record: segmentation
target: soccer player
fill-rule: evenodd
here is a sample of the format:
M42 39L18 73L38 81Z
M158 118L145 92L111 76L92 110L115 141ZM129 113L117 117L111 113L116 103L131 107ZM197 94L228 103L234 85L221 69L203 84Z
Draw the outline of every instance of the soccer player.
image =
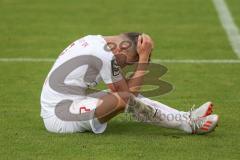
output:
M48 131L58 133L69 133L91 131L94 133L103 133L107 126L107 122L112 118L120 113L125 112L131 113L134 118L139 121L164 127L181 130L187 133L198 134L208 133L214 130L218 122L218 115L212 115L212 103L208 102L196 109L186 112L180 111L156 101L154 101L139 94L141 86L150 60L150 56L153 48L153 42L149 35L140 33L131 32L113 36L90 35L82 38L74 42L70 45L60 54L48 75L43 86L41 97L41 116ZM126 79L120 69L137 62L135 70L130 78ZM97 85L102 80L107 86L110 91L103 91L90 94L87 91Z

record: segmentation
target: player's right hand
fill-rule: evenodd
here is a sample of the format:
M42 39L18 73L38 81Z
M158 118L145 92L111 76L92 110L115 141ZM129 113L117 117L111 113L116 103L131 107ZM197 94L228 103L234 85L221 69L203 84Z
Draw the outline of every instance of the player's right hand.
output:
M148 60L152 51L153 47L153 42L150 36L146 34L143 34L139 36L138 39L137 47L137 51L139 55L139 61L144 61L148 62Z

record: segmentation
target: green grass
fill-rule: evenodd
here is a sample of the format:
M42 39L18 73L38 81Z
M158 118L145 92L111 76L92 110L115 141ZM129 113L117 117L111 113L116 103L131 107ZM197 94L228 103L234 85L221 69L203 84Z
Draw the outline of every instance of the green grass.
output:
M226 2L228 6L231 11L231 13L234 17L233 18L239 29L240 27L240 14L239 5L239 1L237 0L227 0Z
M45 130L40 115L39 99L42 85L47 74L51 67L52 63L0 62L0 148L0 160L11 159L71 159L86 160L95 159L99 160L114 159L127 159L131 160L148 159L179 160L226 159L239 159L240 137L239 110L240 100L240 85L239 64L164 64L169 70L162 78L174 85L175 89L170 93L154 99L186 111L194 104L198 105L211 99L216 105L215 112L220 115L220 123L215 132L208 135L200 136L187 135L182 132L138 123L131 121L125 116L121 115L113 119L109 124L105 133L101 135L95 135L91 133L71 134L62 135L49 133ZM114 34L126 31L143 31L152 35L155 42L154 58L173 59L236 59L212 4L210 0L163 0L159 1L155 0L142 1L132 0L112 1L108 0L100 1L57 0L51 1L44 0L35 2L28 0L0 0L0 57L31 57L54 58L70 43L83 35L92 34ZM236 21L239 26L239 7L240 3L236 0L227 0L234 17L236 13Z

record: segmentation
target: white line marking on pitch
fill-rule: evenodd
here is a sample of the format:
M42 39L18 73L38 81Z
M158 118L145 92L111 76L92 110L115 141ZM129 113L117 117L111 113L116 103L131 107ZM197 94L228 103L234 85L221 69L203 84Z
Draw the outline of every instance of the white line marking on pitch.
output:
M153 59L152 62L155 63L171 63L178 64L176 63L185 64L205 64L203 63L212 64L240 64L240 60L230 59L200 59L202 60L196 59ZM37 63L44 62L53 62L57 59L51 58L0 58L0 62L39 62Z
M225 30L228 36L228 38L232 47L234 51L238 57L239 59L240 57L240 36L239 31L236 24L235 24L231 14L224 0L213 0L213 3L217 11L218 15L223 27Z
M52 58L0 58L0 62L53 62L57 59Z
M155 63L179 63L194 64L205 64L203 63L210 64L231 64L240 63L240 60L228 59L207 59L209 60L203 59L199 60L195 59L197 60L191 59L179 59L181 60L173 59L153 59L152 61Z

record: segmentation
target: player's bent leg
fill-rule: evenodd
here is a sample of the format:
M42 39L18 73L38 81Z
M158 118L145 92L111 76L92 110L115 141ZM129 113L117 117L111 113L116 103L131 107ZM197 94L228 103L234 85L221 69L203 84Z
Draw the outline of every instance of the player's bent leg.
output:
M95 117L100 121L98 122L102 123L109 121L112 118L119 114L120 113L124 112L125 108L127 105L129 98L129 97L134 96L127 92L117 92L115 93L109 93L109 94L102 97L100 97L100 99L98 103L97 107L95 111Z
M135 118L139 121L141 121L157 125L168 128L172 128L182 130L188 133L195 133L200 134L200 132L208 133L214 130L218 122L218 118L209 118L215 116L209 116L212 112L212 108L213 106L211 102L208 102L196 109L191 112L187 112L179 111L175 109L161 103L139 95L134 101L135 101L135 106L131 106L131 104L128 108L127 111L132 113ZM200 123L198 118L201 118L201 122L202 121L206 119L210 119L211 123L209 126L209 130L201 131L201 127L196 133L193 129L193 125L195 125L197 121L198 123L198 127Z
M108 125L105 123L118 114L124 111L127 102L130 95L131 94L123 92L121 93L114 93L100 92L88 96L83 99L74 100L68 109L57 111L55 109L55 115L49 118L43 120L46 128L49 132L60 133L71 133L78 132L91 131L95 133L103 133ZM94 111L93 117L89 116L89 119L81 120L84 118L80 117L86 114ZM62 106L57 106L60 108Z
M189 112L182 112L156 101L154 101L145 97L141 96L136 97L129 93L124 92L120 93L112 93L102 92L82 100L76 101L72 104L69 110L74 114L82 114L82 113L94 111L94 115L89 120L85 121L65 121L60 119L56 116L44 120L45 125L48 131L52 132L61 133L71 133L78 132L91 131L95 133L103 133L107 126L107 122L112 118L125 110L132 113L134 117L141 121L146 122L164 127L171 128L179 129L184 131L188 133L195 133L197 134L208 133L214 130L218 121L218 118L210 117L202 118L200 122L200 120L192 119L192 116L189 116ZM207 108L204 104L200 112L198 111L197 113L207 113L202 109ZM207 124L201 124L202 121L206 121ZM206 128L207 125L208 131Z
M82 127L78 126L80 125L73 121L72 122L70 121L64 121L60 119L56 116L53 116L45 119L43 119L45 127L47 130L48 131L54 133L69 133L82 132L86 131L86 129Z
M189 118L186 112L182 112L175 109L167 106L159 102L151 100L142 96L137 96L134 100L135 105L129 105L126 111L131 113L136 120L139 121L157 125L162 127L169 128L179 129L184 131L187 132L191 131L191 127L189 126L188 121Z

